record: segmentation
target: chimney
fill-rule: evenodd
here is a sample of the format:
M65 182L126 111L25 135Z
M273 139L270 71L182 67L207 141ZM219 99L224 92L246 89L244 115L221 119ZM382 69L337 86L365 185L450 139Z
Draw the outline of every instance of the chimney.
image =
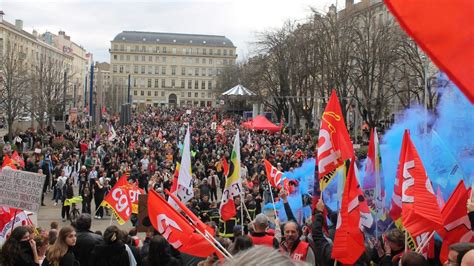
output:
M15 22L15 27L18 29L22 30L23 28L23 21L19 19L16 19Z
M38 32L35 30L33 30L32 33L33 36L38 37Z
M354 4L354 0L346 0L345 3L345 8L349 8Z
M3 22L3 17L5 14L1 9L0 11L0 22Z

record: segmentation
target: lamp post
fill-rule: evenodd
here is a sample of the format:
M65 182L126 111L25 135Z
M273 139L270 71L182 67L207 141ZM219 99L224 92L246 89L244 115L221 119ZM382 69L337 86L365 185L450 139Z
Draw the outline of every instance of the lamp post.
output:
M425 114L424 133L427 134L428 128L428 100L429 102L428 93L428 60L426 56L424 55L421 56L424 72L424 100Z

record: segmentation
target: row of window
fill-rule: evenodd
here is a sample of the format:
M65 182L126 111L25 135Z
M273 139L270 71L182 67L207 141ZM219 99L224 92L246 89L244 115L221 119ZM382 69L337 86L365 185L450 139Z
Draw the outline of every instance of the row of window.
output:
M203 107L207 106L210 107L212 106L212 102L214 101L192 101L188 100L188 101L181 100L180 102L180 106L183 107L190 107L194 106L199 107L197 106ZM153 106L156 107L162 106L166 106L166 103L153 103ZM149 103L147 103L147 105L152 105ZM151 102L151 99L147 99L147 101L150 100Z
M228 50L226 49L206 48L184 48L170 47L162 46L164 47L156 46L146 46L144 45L126 46L123 44L114 44L113 51L132 52L158 53L169 54L169 53L173 54L190 55L214 55L233 56L234 54L233 48Z
M171 57L171 64L184 64L207 65L211 65L215 64L218 65L222 65L233 64L234 59L218 59L206 58L194 57L196 58L190 57ZM119 55L114 53L113 57L113 61L130 62L167 63L169 57L165 56L157 56L147 55L149 56L143 55L137 55L121 54Z
M164 79L151 79L137 78L132 80L132 87L145 87L145 80L146 82L146 87L151 88L175 88L180 87L178 88L197 89L204 89L213 90L213 82L210 80L207 81L203 80L202 81L196 80L182 80L178 80L179 84L175 79L168 80Z
M139 93L141 97L142 96L145 96L145 95L145 91L147 95L146 96L151 97L152 97L152 94L154 94L154 97L159 97L160 94L162 96L160 97L165 97L165 91L160 91L162 92L156 91L154 91L154 93L151 91L146 91L142 90L138 91L139 90L134 90L133 92L134 96L138 96ZM188 98L195 97L195 98L199 98L200 95L201 97L202 98L206 98L206 94L208 98L212 98L212 93L208 92L207 94L205 93L203 92L200 94L198 92L194 92L194 94L191 92L187 92L187 95L185 92L181 92L181 97L184 98L186 94Z
M179 72L181 76L215 76L221 74L221 68L200 68L184 67L170 66L172 67L164 66L154 66L150 65L146 66L142 65L113 65L112 68L113 73L125 73L132 74L132 67L133 69L133 74L142 74L169 75L176 76Z

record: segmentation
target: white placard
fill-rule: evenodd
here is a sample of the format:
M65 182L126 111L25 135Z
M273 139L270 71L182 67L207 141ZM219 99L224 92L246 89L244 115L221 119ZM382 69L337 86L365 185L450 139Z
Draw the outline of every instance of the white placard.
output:
M0 176L0 206L6 206L34 212L38 212L41 202L41 197L45 179L45 175L17 170L14 170L8 167L2 169Z
M192 110L188 110L190 109L186 110L186 114L189 114L189 116L192 112Z

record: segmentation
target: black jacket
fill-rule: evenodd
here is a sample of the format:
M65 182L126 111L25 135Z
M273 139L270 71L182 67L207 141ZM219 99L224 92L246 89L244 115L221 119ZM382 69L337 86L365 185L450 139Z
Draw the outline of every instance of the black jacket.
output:
M59 266L80 266L79 261L76 260L72 248L69 248L66 254L62 257L60 261ZM47 259L45 259L42 264L42 266L47 266L51 265Z
M130 266L129 258L124 244L120 242L116 241L116 242L109 244L100 244L95 246L90 255L89 266Z
M317 212L312 226L312 236L315 248L315 256L317 265L325 266L326 265L334 265L334 261L331 259L332 247L332 243L329 242L324 235L323 230L323 218L324 220L323 213Z
M73 249L76 260L78 260L81 266L84 265L88 265L89 257L90 259L90 254L96 245L104 243L102 236L96 234L90 231L86 231L78 230L77 233L77 237L76 244Z

